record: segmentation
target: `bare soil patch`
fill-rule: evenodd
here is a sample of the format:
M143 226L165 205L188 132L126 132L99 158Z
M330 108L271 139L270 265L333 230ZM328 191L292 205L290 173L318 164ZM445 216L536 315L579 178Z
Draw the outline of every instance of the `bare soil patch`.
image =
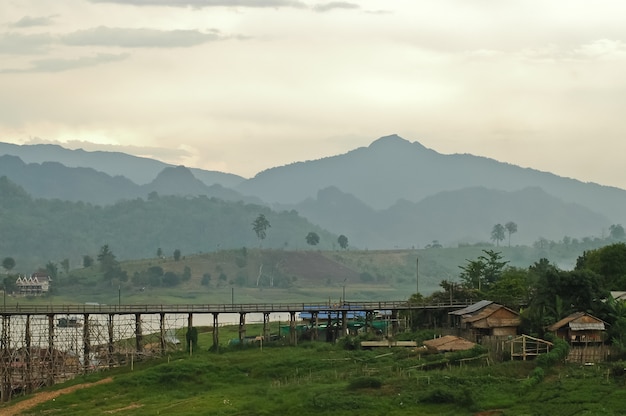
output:
M110 377L91 383L82 383L58 390L35 393L29 398L3 408L0 408L0 413L4 416L13 416L18 415L40 404L54 399L62 395L71 393L77 390L87 388L101 384L111 383L114 380Z

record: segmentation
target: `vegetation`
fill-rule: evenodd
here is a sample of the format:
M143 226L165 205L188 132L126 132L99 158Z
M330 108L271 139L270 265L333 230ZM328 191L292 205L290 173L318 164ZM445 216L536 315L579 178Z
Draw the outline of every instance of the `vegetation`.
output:
M458 353L426 355L404 349L366 350L346 350L341 343L303 342L297 347L284 346L281 341L275 343L239 345L221 348L220 353L208 352L206 347L210 333L201 332L199 336L198 347L191 356L187 351L170 354L162 359L136 363L132 372L129 366L82 377L50 389L59 389L67 385L95 381L100 378L112 377L112 382L98 385L47 401L30 410L28 414L90 415L121 412L136 415L170 414L185 415L209 414L216 415L266 415L281 414L318 415L322 414L345 415L474 415L479 412L491 411L501 415L548 414L556 416L586 414L620 415L626 413L624 361L589 367L563 364L561 359L546 358L532 362L517 361L494 364L481 358L482 350L471 351L462 357L473 356L476 360L466 360L460 367ZM2 404L1 410L17 403L20 397L8 404ZM414 332L411 337L417 340L421 335Z

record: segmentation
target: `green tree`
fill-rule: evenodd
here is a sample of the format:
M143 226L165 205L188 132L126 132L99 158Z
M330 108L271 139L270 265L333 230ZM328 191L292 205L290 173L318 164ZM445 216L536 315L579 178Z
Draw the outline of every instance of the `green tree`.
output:
M66 276L67 275L69 274L70 266L70 260L67 258L66 258L60 262L60 265Z
M255 220L252 224L253 225L253 229L259 241L259 246L261 246L262 242L266 237L267 229L271 227L271 223L267 219L264 214L259 214Z
M505 236L505 228L499 223L495 225L494 225L491 232L491 240L495 242L496 242L496 246L499 246L499 242L504 240Z
M83 255L83 267L86 268L93 266L94 260L91 256L87 255Z
M189 266L185 266L184 269L182 276L182 281L185 282L189 281L191 278L191 269Z
M110 281L117 276L121 278L122 272L119 263L107 244L101 247L99 255L98 253L97 259L100 265L100 269L105 279Z
M504 226L508 234L508 245L510 248L511 242L511 234L516 233L517 231L517 225L515 222L511 221L508 221Z
M608 290L623 290L626 285L626 243L615 243L594 250L586 251L577 260L575 270L591 270L601 276L601 285Z
M11 257L5 257L2 262L2 265L4 269L8 272L9 272L15 267L16 263L16 261Z
M610 237L616 240L622 240L625 238L626 234L625 230L621 224L614 224L609 227Z
M173 257L175 261L179 261L181 256L181 251L179 249L175 249L173 253Z
M338 243L341 249L345 250L348 246L348 238L344 235L343 234L338 237Z
M320 240L320 238L318 234L314 232L309 232L305 238L308 245L314 246L318 244Z
M161 258L163 255L163 250L159 247L157 250L156 254L157 258Z
M57 278L58 274L58 268L55 262L49 261L46 265L44 269L45 273L47 273L50 278L55 279Z

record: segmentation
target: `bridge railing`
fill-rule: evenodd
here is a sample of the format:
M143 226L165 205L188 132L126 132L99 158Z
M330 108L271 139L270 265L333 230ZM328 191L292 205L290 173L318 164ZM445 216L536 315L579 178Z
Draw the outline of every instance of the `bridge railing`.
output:
M7 315L42 315L65 314L118 314L195 313L263 313L280 312L349 311L402 310L431 309L459 309L471 305L474 301L462 301L443 302L433 303L413 303L405 301L371 301L337 302L289 303L214 304L145 304L141 305L133 304L110 305L100 304L86 304L12 305L7 305L0 307L0 314Z

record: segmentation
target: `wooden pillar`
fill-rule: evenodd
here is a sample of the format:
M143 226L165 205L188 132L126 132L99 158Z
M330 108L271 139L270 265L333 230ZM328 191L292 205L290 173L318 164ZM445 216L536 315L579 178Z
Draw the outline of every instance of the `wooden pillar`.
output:
M240 315L239 324L239 341L242 346L245 338L246 331L245 322L245 317L246 313L244 312L240 312L239 315Z
M269 319L270 313L268 312L264 312L263 315L263 330L262 332L263 342L268 341L269 341L270 335L270 317Z
M90 353L91 355L90 341L89 314L84 314L83 335L83 370L85 374L89 371L90 363Z
M55 371L56 361L54 343L54 326L55 328L54 322L55 314L48 314L48 349L47 353L48 357L48 366L47 385L50 386L54 384L55 380Z
M314 310L311 314L311 320L312 326L311 330L312 330L311 336L311 340L313 341L317 341L318 337L318 312Z
M32 337L30 325L30 315L26 315L25 330L25 361L26 365L25 384L25 392L29 395L32 391L32 345Z
M164 356L166 352L166 341L165 320L165 313L161 312L160 315L160 352L161 356Z
M136 347L136 352L138 353L142 353L143 351L143 338L142 331L141 318L141 314L137 313L135 315L135 325Z
M2 315L2 326L0 342L0 352L1 360L0 360L2 376L2 381L1 398L2 402L6 402L10 401L12 380L10 358L10 346L9 348L10 340L10 315Z
M335 342L334 329L332 326L331 312L329 310L327 318L326 337L326 341L329 342Z
M219 313L213 313L213 348L215 352L219 352L219 324L218 319Z
M397 334L398 330L398 310L393 310L392 309L391 314L392 335L393 336L395 336Z
M366 329L366 333L373 332L375 332L373 327L373 323L374 311L369 310L371 311L366 311L365 324Z
M289 330L290 336L290 345L295 346L297 345L296 321L295 317L296 313L297 312L289 312L290 316L290 321L289 325L290 331Z
M107 323L108 329L108 364L109 368L113 368L114 364L114 314L109 314Z
M345 337L347 335L348 325L347 314L347 310L342 310L341 316L342 324L342 330L341 337Z

